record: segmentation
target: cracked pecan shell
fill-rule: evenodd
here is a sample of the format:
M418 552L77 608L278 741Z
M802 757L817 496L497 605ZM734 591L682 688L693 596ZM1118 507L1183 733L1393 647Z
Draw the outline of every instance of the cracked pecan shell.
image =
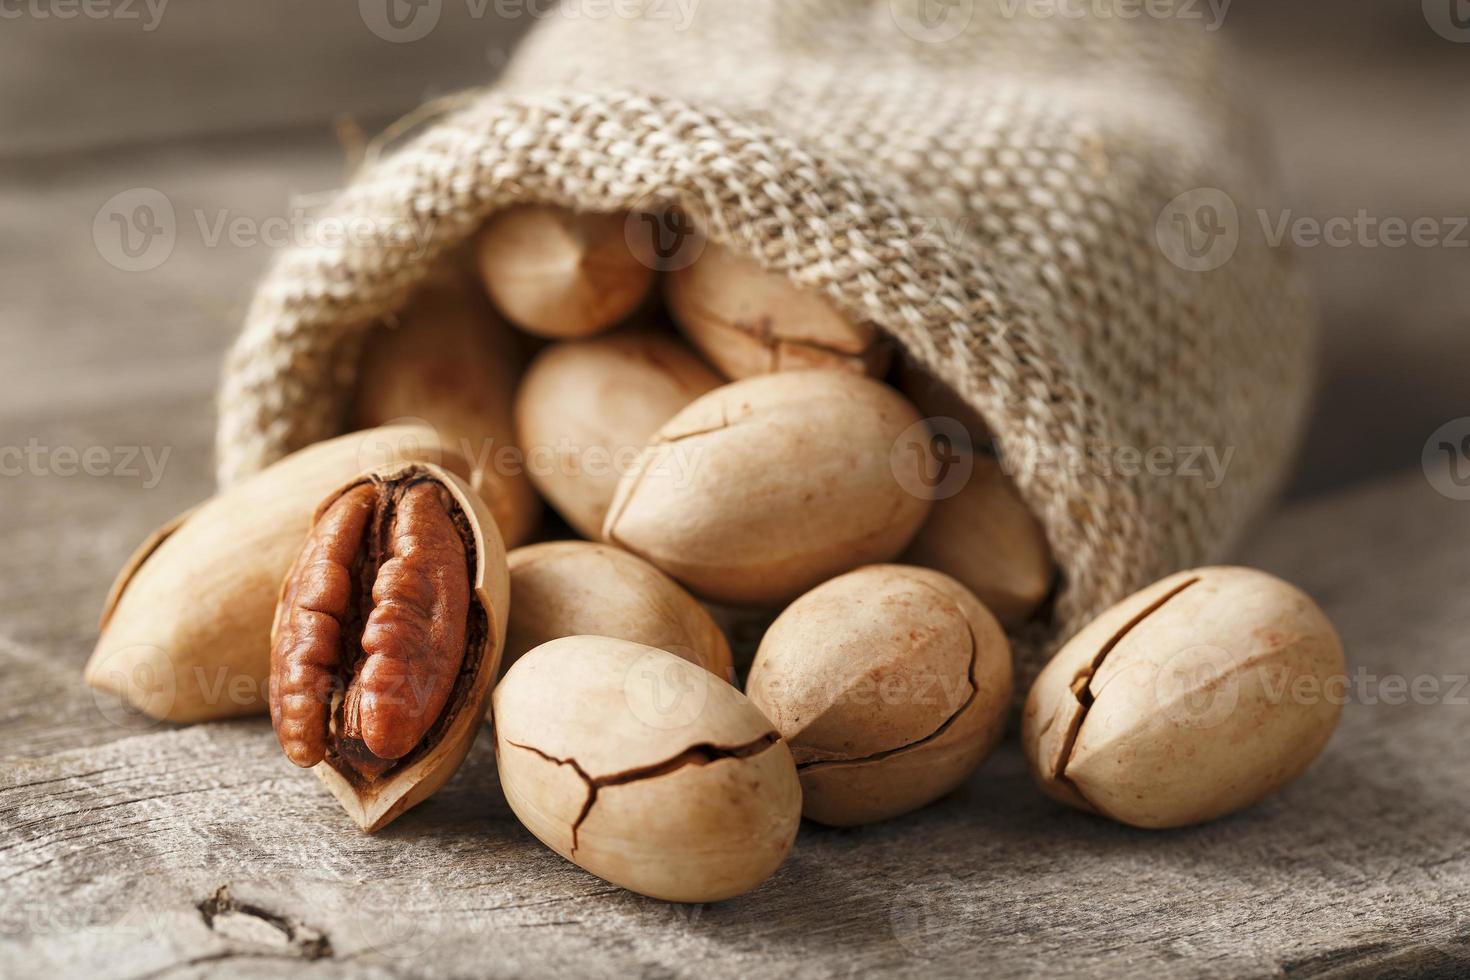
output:
M272 722L287 757L298 766L313 767L363 830L375 831L438 788L453 773L471 745L504 648L509 588L504 545L483 501L455 477L429 464L406 464L368 471L326 498L320 506L309 537L281 587L272 635L270 706Z
M1123 600L1079 632L1042 671L1029 693L1023 715L1022 742L1034 777L1044 793L1071 806L1143 828L1177 827L1213 819L1255 803L1294 780L1321 751L1334 731L1347 691L1342 645L1329 619L1309 596L1274 576L1248 568L1212 567L1177 573Z
M930 511L930 500L920 492L927 458L926 431L916 410L891 387L842 371L813 370L763 375L719 387L691 403L662 427L621 482L605 521L603 538L652 562L703 598L734 605L769 605L785 602L833 576L865 564L892 560L912 539Z
M785 370L812 369L838 369L877 377L885 374L892 350L876 328L844 317L817 289L802 289L778 272L765 271L756 262L719 245L709 244L693 264L670 272L664 281L667 306L684 335L727 378L738 379Z
M657 429L697 397L719 386L722 380L677 338L645 329L631 329L581 341L552 344L535 356L515 396L515 418L518 442L527 453L531 481L550 504L584 537L597 539L621 477Z
M876 564L830 580L793 602L774 622L763 639L747 681L747 693L791 746L803 787L805 817L830 825L849 826L890 818L922 806L953 790L990 754L1002 734L1014 686L1010 646L996 619L957 581L929 569Z
M800 819L801 791L790 751L767 719L736 689L708 672L655 647L599 636L574 636L551 641L522 656L494 690L496 749L502 788L518 819L545 844L588 871L629 890L669 901L712 902L745 893L773 874L791 848Z
M560 637L595 634L633 641L670 652L729 681L734 678L731 650L726 637L709 612L675 582L644 560L612 546L582 541L548 541L516 549L508 555L513 599L503 672L529 650Z

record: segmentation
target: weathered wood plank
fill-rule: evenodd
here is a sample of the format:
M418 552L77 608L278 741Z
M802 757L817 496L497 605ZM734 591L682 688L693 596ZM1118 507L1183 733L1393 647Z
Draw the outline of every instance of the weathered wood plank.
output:
M1072 813L1045 802L1031 787L1014 745L1008 746L955 796L906 819L851 832L805 827L791 861L761 890L718 906L680 909L620 892L560 860L519 827L500 796L487 736L444 792L375 838L358 834L312 777L285 764L263 719L178 729L131 722L110 740L84 732L114 727L69 671L4 651L5 666L48 699L57 727L80 747L61 749L37 716L20 726L20 742L36 757L9 762L0 784L0 957L26 967L131 976L201 974L222 962L255 975L283 975L302 957L316 956L318 972L399 975L854 975L880 969L901 976L1141 973L1162 977L1268 974L1307 977L1470 969L1470 851L1464 839L1464 800L1470 796L1470 757L1462 751L1470 706L1444 702L1455 677L1470 674L1470 606L1458 585L1470 577L1470 506L1445 500L1416 475L1298 509L1270 523L1244 557L1296 580L1321 599L1346 635L1353 668L1375 676L1434 677L1444 685L1439 704L1367 703L1390 692L1370 684L1347 709L1341 730L1324 758L1285 794L1232 819L1182 832L1148 834ZM232 900L258 911L230 912Z

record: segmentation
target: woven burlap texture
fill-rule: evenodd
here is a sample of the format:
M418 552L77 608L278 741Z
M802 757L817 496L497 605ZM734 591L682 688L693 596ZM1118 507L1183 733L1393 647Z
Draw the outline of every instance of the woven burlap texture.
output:
M1023 638L1022 676L1029 676L1047 650L1103 607L1172 570L1221 558L1281 481L1311 389L1311 319L1281 250L1269 247L1251 219L1262 187L1243 121L1220 88L1212 36L1187 20L1047 16L1013 0L709 0L688 4L659 0L630 18L625 7L574 5L537 25L496 87L475 95L395 152L365 166L329 211L347 227L368 230L366 239L305 245L282 254L259 287L225 370L219 399L218 464L225 485L340 429L363 331L397 309L428 269L499 209L526 200L612 211L679 202L710 235L888 332L912 358L964 397L986 419L1022 493L1044 524L1065 578L1050 622ZM1178 197L1225 230L1226 261L1166 249L1171 202Z

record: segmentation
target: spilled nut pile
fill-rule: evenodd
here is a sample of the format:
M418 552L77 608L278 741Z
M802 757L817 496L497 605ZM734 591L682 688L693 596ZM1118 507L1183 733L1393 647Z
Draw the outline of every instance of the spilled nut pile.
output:
M108 598L86 680L158 719L188 722L268 712L286 759L312 769L359 827L374 832L435 792L462 764L488 715L505 799L528 830L563 857L621 887L674 902L720 901L758 886L784 862L802 819L843 827L899 817L962 786L1003 738L1015 690L1009 631L1046 618L1058 576L1045 535L995 457L984 424L959 397L895 354L879 331L737 252L707 242L695 260L660 274L644 222L535 205L496 215L465 250L448 256L396 316L368 333L345 417L357 431L300 450L164 526L129 559ZM1119 603L1072 639L1043 671L1026 698L1020 738L1038 786L1065 805L1141 828L1176 827L1224 816L1284 787L1322 750L1338 720L1334 701L1291 697L1301 679L1324 684L1344 671L1341 643L1320 608L1294 587L1256 570L1208 567L1173 576ZM970 477L932 493L936 418Z

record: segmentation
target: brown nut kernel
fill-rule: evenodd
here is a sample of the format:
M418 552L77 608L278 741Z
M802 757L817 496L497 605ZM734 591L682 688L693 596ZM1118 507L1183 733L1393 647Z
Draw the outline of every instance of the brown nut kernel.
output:
M958 582L932 570L900 565L874 565L834 578L797 599L775 620L762 641L747 681L748 694L791 746L803 787L803 815L826 825L850 826L890 818L930 803L958 787L992 751L1002 734L1014 687L1010 645L995 618Z
M506 671L527 651L560 637L593 634L631 641L664 650L701 667L727 681L733 680L731 651L726 638L709 613L678 584L638 556L607 545L576 541L553 541L518 548L508 556L513 600L502 672Z
M375 830L429 794L450 775L469 748L504 646L508 582L503 545L482 503L455 478L434 467L416 464L370 472L325 500L309 538L282 586L273 632L270 696L271 719L286 755L296 766L314 766L364 829Z
M754 261L724 247L710 243L692 265L669 272L664 295L670 312L689 341L722 373L733 380L779 371L803 369L838 369L881 377L890 361L890 349L874 326L854 322L837 311L820 292L800 288L780 273L765 271Z
M1028 696L1023 717L1022 742L1034 777L1044 792L1065 804L1142 828L1168 828L1208 821L1255 803L1295 779L1325 746L1335 727L1342 705L1325 692L1344 669L1341 642L1322 610L1300 590L1268 574L1247 568L1217 567L1178 573L1122 601L1077 634L1041 672ZM1298 698L1303 680L1316 695Z
M492 217L478 243L478 264L487 290L500 311L521 329L546 338L588 337L607 329L634 311L653 288L654 270L638 258L630 246L625 213L583 213L545 205L529 205L512 208Z

